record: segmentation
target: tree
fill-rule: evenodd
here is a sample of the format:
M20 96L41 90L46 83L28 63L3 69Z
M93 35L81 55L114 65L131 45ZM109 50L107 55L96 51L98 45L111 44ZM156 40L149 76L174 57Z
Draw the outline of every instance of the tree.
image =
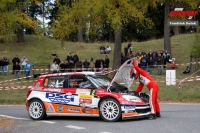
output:
M1 0L0 3L0 18L1 16L0 23L0 35L4 35L6 40L8 41L12 39L11 36L14 31L17 31L18 34L17 35L18 42L24 41L23 32L23 27L25 26L30 28L35 29L37 25L37 23L32 20L27 14L22 11L26 5L27 0L26 2L25 2L13 0ZM21 2L23 3L20 3Z

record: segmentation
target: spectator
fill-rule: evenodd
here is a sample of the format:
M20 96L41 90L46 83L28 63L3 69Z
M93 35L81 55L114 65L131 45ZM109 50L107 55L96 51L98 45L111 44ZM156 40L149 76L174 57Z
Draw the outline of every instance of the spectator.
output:
M0 62L0 75L2 75L3 67L4 63L4 59L5 58L1 57Z
M124 53L121 53L121 66L126 60L126 55L125 57Z
M99 47L100 50L100 53L103 54L104 54L105 48L103 44L101 47L100 45L100 49Z
M162 57L164 61L164 69L166 67L166 63L169 62L170 56L170 55L167 51L166 49L165 51L162 56Z
M130 55L133 51L133 49L132 44L129 49L130 51Z
M20 80L20 70L21 68L18 62L19 61L16 61L14 66L13 67L15 78L18 78L16 79Z
M149 71L149 75L152 75L152 73L154 65L154 60L151 55L147 62L148 63Z
M21 63L22 67L22 74L24 72L25 68L24 67L28 61L28 59L24 56L21 60L22 65Z
M75 52L73 57L74 67L76 64L79 60L79 58L77 54Z
M59 67L56 61L54 61L51 67L52 73L57 73L59 71Z
M145 53L144 55L141 59L140 64L141 64L141 68L144 70L146 70L147 66L147 58Z
M30 72L32 69L32 65L28 62L30 61L27 61L25 66L24 67L26 74L26 79L28 80L30 76Z
M66 71L66 62L63 60L59 66L60 68L60 72L62 72L62 73Z
M134 58L135 56L133 52L132 52L130 56L130 58Z
M162 73L162 72L163 58L162 59L161 54L159 54L156 60L157 61L158 69L158 75L161 75Z
M12 74L14 74L14 66L16 63L16 62L20 63L20 60L17 55L13 58L12 62L13 64L13 70Z
M153 50L153 54L152 54L154 62L153 66L154 64L156 66L157 63L156 60L158 56L158 52L157 54L156 50Z
M76 63L76 70L77 72L81 72L82 70L82 66L83 64L80 58Z
M95 63L92 57L91 57L90 61L90 65L91 71L94 71Z
M111 47L109 46L107 46L106 51L106 52L108 55L111 51Z
M104 63L105 61L104 68L109 68L109 65L110 61L107 55L106 55L105 59Z
M128 50L132 45L131 42L129 42L127 46Z
M4 75L7 75L8 73L8 69L9 61L6 56L5 58L4 56L4 61L3 65Z
M124 52L126 57L128 53L128 47L124 47Z
M95 62L96 73L97 72L99 72L101 67L101 61L98 57Z
M141 62L141 60L143 57L143 56L139 50L139 53L137 55L138 60Z
M153 54L152 50L150 50L147 56L149 59L151 55L153 58Z
M54 63L55 61L57 65L60 65L60 61L61 62L58 56L57 54L53 61Z
M85 59L85 62L84 60L83 65L84 69L88 70L88 69L90 66L90 61L89 63L87 59Z
M69 64L70 60L73 60L73 58L71 54L72 53L69 53L66 59L66 60Z
M141 53L143 55L147 53L144 51L144 48Z
M160 53L162 58L163 54L164 52L165 54L165 49L163 49L163 51L162 49Z
M69 68L68 72L73 72L73 70L75 66L73 60L70 60L68 64L68 70Z

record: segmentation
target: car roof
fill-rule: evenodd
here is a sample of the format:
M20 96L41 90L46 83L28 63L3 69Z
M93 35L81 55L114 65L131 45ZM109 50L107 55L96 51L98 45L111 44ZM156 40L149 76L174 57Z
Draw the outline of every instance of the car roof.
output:
M57 73L51 74L41 75L40 78L45 77L54 76L58 76L71 75L92 75L99 74L101 73L91 72L66 72L64 73Z

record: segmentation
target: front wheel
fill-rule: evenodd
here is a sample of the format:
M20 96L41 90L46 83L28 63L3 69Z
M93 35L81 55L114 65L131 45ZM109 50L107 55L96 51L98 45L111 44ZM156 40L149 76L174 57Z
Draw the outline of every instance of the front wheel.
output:
M38 120L45 119L43 118L47 115L46 114L43 103L39 100L37 99L35 99L31 101L28 109L29 115L31 118L31 119L36 120Z
M113 122L118 121L121 117L121 108L119 104L115 99L109 98L104 100L100 103L100 115L102 119L109 122Z

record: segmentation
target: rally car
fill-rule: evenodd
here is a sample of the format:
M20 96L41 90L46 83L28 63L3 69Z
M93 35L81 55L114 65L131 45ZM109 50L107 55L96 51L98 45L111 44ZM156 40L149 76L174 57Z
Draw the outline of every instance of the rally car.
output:
M78 72L60 73L44 75L41 75L30 90L29 89L27 93L26 108L30 117L34 120L39 120L43 119L47 116L95 116L100 117L104 120L110 122L119 121L117 120L124 119L137 118L146 117L151 114L150 106L148 100L150 96L144 93L138 94L133 91L129 89L133 82L134 78L132 75L133 73L133 67L132 63L133 59L130 59L123 64L118 70L112 79L109 78L105 75L93 72Z

